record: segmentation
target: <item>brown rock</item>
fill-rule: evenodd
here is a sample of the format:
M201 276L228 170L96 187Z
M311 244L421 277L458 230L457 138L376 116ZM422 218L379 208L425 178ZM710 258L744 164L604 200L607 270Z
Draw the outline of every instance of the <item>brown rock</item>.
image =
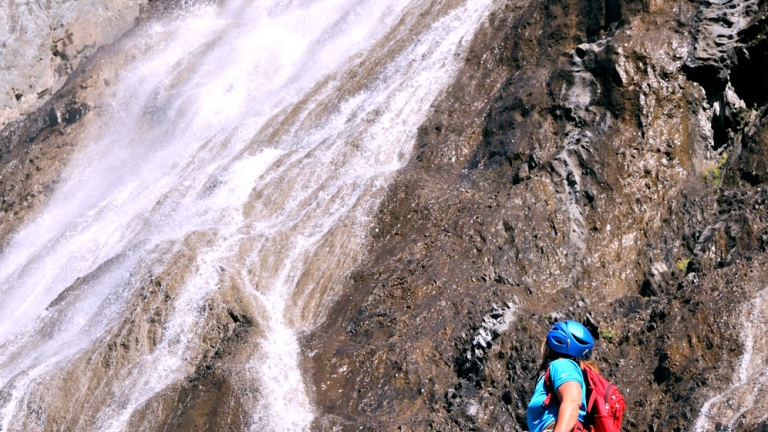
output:
M629 407L625 420L628 430L689 430L706 399L729 384L743 348L738 337L744 300L758 293L765 254L762 177L762 124L755 110L747 107L736 83L714 84L733 63L721 62L710 70L699 65L759 43L744 39L715 52L701 47L720 11L678 2L653 3L507 2L500 6L476 37L463 72L420 131L416 156L400 175L381 207L368 259L349 282L349 297L341 299L326 322L306 338L320 415L314 424L319 430L525 430L525 409L535 381L539 343L553 321L570 317L590 324L599 340L597 359L604 373L626 391ZM493 327L502 311L513 317L503 326ZM755 10L747 8L739 16L744 27Z

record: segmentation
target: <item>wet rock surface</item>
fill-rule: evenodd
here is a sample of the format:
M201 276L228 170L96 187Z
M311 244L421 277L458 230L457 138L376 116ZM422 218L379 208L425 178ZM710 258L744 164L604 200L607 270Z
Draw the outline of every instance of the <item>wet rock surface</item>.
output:
M186 239L182 247L166 251L168 259L173 265L156 274L152 265L136 269L133 282L138 288L125 300L131 312L104 337L82 351L45 380L36 380L24 401L29 415L21 416L10 423L11 430L38 431L61 430L106 430L118 416L116 409L121 405L139 402L128 423L128 430L160 431L175 430L217 431L240 431L248 429L250 420L243 415L243 399L251 402L261 396L244 385L238 375L242 374L243 365L253 354L253 341L262 331L254 319L256 307L248 298L242 287L224 276L221 288L201 309L193 312L207 330L189 356L198 360L196 366L175 365L184 369L185 379L173 383L142 401L141 396L152 383L143 383L135 388L134 400L126 400L116 389L135 378L134 374L142 368L167 368L162 357L153 359L154 364L145 364L142 358L162 349L173 302L182 294L184 272L195 260L195 243L209 240L203 234ZM87 301L80 288L121 258L117 257L89 276L79 279L62 293L47 309L49 314L65 318L73 303ZM41 330L51 338L58 330L56 322ZM6 388L0 394L0 400L7 401L11 396Z
M745 307L764 287L768 222L765 205L765 149L768 139L765 61L768 56L766 2L593 2L564 0L548 2L504 1L476 37L463 73L436 105L434 114L421 128L414 158L400 175L380 209L367 260L357 269L327 321L304 339L319 412L315 430L525 430L525 409L533 388L541 340L554 321L567 318L584 321L599 340L595 358L603 373L623 389L628 401L624 430L674 431L692 429L699 418L701 430L754 430L762 427L758 405L744 405L738 420L701 416L702 406L734 383L745 348Z

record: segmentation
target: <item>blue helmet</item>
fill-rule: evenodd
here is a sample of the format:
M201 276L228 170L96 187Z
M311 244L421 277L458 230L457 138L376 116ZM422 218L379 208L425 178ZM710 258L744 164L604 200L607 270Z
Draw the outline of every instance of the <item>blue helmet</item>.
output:
M594 339L588 330L580 323L575 321L568 320L556 323L547 334L547 344L555 352L568 355L581 360L586 360L591 356L594 345Z

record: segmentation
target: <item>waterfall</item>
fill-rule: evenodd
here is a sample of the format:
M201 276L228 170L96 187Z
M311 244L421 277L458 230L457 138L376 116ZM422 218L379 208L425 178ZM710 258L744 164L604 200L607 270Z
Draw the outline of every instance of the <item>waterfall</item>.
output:
M766 349L768 343L768 287L757 293L752 300L745 303L742 311L741 322L743 327L741 333L744 351L730 387L723 392L712 397L704 404L696 421L693 430L699 432L716 429L725 431L740 430L737 424L748 411L753 411L763 422L768 418L765 414L768 401L766 394L768 379L768 370L765 363L768 353Z
M249 430L306 430L315 415L310 392L301 373L298 335L321 322L352 268L361 260L372 217L393 174L409 160L418 126L426 119L433 101L455 76L473 34L492 7L493 0L297 0L234 1L189 6L170 18L149 23L120 42L125 51L116 63L91 127L75 140L81 144L63 173L58 189L37 217L8 240L0 258L0 430L131 430L139 415L166 389L194 374L202 360L216 357L209 334L223 324L215 317L220 304L240 307L252 322L254 343L243 344L236 364L228 366L242 403L242 423Z

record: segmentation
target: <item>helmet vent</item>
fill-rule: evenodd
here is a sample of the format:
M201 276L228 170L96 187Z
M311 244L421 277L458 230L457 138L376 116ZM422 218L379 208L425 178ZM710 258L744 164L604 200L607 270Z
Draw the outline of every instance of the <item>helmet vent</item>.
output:
M589 345L590 343L591 342L582 339L572 334L573 339L579 344L582 345Z

